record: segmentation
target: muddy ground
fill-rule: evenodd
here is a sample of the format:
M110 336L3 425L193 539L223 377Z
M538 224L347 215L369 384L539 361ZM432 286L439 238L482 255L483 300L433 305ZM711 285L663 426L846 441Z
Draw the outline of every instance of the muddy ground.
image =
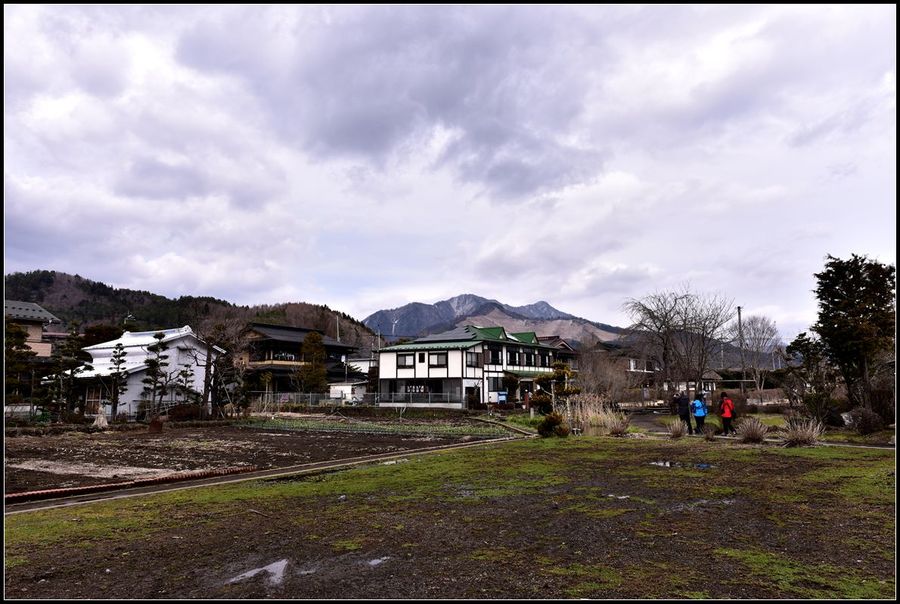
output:
M718 442L580 437L506 442L312 477L259 481L8 516L5 577L7 598L324 598L329 599L544 598L889 598L895 597L895 461L893 452L831 447L792 450Z
M4 472L4 489L6 494L36 490L112 483L162 476L179 472L253 466L264 469L401 451L471 440L473 436L449 437L358 434L337 432L285 431L229 426L194 428L166 428L161 434L142 431L95 433L73 432L49 436L23 436L5 439Z

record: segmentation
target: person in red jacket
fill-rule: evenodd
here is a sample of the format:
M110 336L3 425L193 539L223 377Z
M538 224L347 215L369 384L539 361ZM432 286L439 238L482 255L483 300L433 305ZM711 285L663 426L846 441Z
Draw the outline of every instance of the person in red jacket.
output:
M720 395L720 400L719 411L722 419L723 433L726 437L730 434L737 434L732 422L735 416L735 407L733 401L728 397L726 392L722 391Z

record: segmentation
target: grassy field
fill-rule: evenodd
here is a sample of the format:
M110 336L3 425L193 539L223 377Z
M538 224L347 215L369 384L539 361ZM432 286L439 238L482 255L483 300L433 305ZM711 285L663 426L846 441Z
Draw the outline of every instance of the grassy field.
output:
M895 592L895 452L835 447L792 449L684 439L680 441L583 437L516 441L429 455L296 480L257 481L8 516L5 528L6 597L69 598L278 598L894 598ZM263 574L236 579L277 561L284 570L277 581Z

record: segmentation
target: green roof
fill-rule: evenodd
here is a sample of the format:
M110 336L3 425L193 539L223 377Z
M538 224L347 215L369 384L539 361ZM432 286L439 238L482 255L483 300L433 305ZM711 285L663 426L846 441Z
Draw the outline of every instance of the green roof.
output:
M436 350L459 349L466 349L480 343L476 341L458 341L456 342L426 342L418 343L414 342L396 345L381 349L382 351L389 352L418 351L423 350Z
M540 343L535 332L522 332L520 333L511 333L510 335L521 341L525 343L538 345Z
M384 348L385 351L424 350L447 349L463 349L468 348L479 342L501 342L513 344L521 344L544 349L555 350L555 347L544 344L540 342L535 332L523 332L509 335L502 326L490 327L469 326L459 327L446 332L426 336L409 343L396 345Z

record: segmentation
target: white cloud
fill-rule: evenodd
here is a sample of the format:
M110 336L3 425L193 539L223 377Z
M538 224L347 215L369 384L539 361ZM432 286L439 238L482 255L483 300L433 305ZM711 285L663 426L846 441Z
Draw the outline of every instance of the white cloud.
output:
M362 318L378 309L472 293L518 305L544 299L566 312L622 325L621 301L690 280L701 288L721 290L744 306L763 309L790 329L815 320L812 279L827 255L867 254L895 263L896 165L895 7L663 6L379 6L358 7L5 6L5 271L52 269L168 295L210 295L244 304L300 300L328 304Z

